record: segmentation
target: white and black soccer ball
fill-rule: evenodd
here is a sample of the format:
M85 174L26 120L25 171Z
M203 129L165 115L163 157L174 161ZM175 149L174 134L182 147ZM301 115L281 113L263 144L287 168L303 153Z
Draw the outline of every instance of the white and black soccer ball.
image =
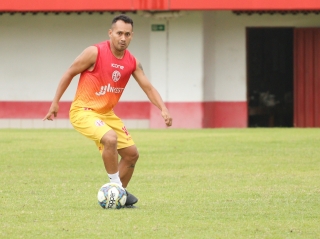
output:
M98 198L98 202L101 207L105 209L119 209L123 208L126 202L127 198L127 194L124 188L119 185L115 183L109 183L105 184L99 189L97 197Z

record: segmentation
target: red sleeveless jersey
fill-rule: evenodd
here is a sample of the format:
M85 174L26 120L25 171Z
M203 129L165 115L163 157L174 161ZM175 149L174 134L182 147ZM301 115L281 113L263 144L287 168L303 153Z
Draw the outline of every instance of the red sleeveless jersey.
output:
M90 109L100 113L106 113L113 109L118 102L123 92L130 77L136 68L136 58L126 49L122 59L118 59L112 54L110 46L110 41L105 41L95 45L98 49L98 53L95 65L93 71L89 71L87 70L81 73L75 97L71 107L71 109L80 108L90 108Z

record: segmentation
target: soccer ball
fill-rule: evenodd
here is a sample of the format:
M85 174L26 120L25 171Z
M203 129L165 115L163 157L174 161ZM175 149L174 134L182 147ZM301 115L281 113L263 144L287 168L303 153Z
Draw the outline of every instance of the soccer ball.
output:
M124 188L119 185L115 183L108 183L106 184L105 184L99 189L97 197L98 198L98 202L101 207L105 209L121 209L125 204L127 198L127 194Z

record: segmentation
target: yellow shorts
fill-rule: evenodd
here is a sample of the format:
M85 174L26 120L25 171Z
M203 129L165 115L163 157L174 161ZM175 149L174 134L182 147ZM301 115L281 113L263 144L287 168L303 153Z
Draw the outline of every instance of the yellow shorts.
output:
M87 108L79 108L77 109L72 109L70 112L70 121L74 128L80 133L90 139L94 141L101 152L103 148L103 146L100 141L104 134L111 130L111 129L115 131L118 137L118 141L117 148L119 149L128 147L134 145L134 142L130 134L119 117L116 116L113 111L111 111L105 114L101 114Z

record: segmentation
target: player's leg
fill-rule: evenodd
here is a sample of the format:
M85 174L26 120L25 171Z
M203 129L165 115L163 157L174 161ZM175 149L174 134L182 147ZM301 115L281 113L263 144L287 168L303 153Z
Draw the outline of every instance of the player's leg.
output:
M117 141L117 134L111 129L110 129L103 135L100 141L100 142L102 146L101 153L105 168L108 174L110 181L113 182L117 183L121 185L121 181L119 175L118 162Z
M117 133L118 139L117 146L118 152L121 158L119 164L119 172L123 187L126 188L133 174L134 168L139 156L138 151L135 145L130 134L119 117L116 116L113 112L109 112L106 116L106 121L111 128ZM127 192L127 196L126 207L135 207L132 205L139 201L137 198L126 190Z
M131 136L129 132L124 125L121 119L118 117L112 111L105 115L104 121L108 124L109 128L110 127L116 132L117 136L117 146L118 152L121 158L119 164L119 170L120 176L123 186L123 187L127 187L128 184L133 174L134 168L139 156L138 151Z
M125 148L119 149L118 148L118 152L121 158L119 164L120 179L121 179L124 188L126 188L133 174L136 162L137 162L139 156L138 151L135 145L130 146ZM133 204L137 203L138 199L133 195L126 190L127 192L127 196L126 207L134 208Z
M118 149L118 152L121 158L119 164L119 168L120 178L122 182L123 187L125 187L126 188L133 174L135 167L135 165L139 157L139 154L137 149L135 145L130 146L125 148Z
M70 121L75 129L80 133L85 136L94 141L99 149L102 156L103 162L111 182L114 182L122 185L120 179L118 171L118 163L117 140L117 136L116 132L109 127L103 120L103 115L98 114L86 108L82 109L75 110L70 112Z

